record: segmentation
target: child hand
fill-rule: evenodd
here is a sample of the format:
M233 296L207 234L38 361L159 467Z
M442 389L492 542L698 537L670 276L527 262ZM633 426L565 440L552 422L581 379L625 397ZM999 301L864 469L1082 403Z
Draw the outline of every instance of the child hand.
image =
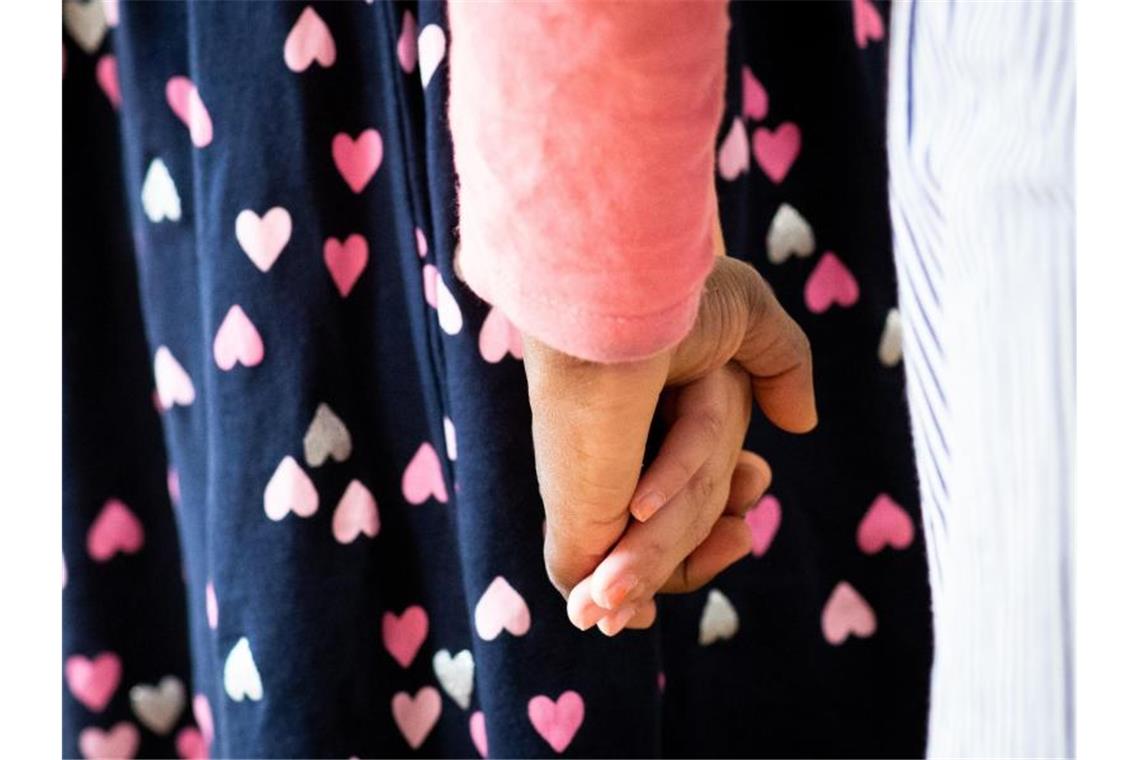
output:
M652 504L639 515L645 521L631 523L613 549L597 568L569 592L567 615L582 630L597 624L602 633L613 636L625 627L644 628L652 624L656 616L655 593L684 593L698 589L751 550L751 533L743 518L768 487L772 475L765 460L741 448L751 416L752 395L748 374L731 363L679 389L664 410L670 429L658 455L637 484L633 506Z

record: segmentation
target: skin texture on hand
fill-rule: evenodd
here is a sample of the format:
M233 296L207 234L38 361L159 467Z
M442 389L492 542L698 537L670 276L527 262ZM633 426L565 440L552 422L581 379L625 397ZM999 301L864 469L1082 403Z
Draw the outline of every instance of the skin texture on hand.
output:
M706 505L715 504L720 515L733 500L731 490L750 409L731 411L734 386L741 404L748 388L766 416L782 430L805 433L816 425L810 349L802 330L788 316L758 273L744 262L721 257L706 283L697 320L691 333L677 346L643 361L600 365L565 355L530 338L525 341L524 358L530 398L537 473L546 514L545 561L551 581L564 596L599 567L620 540L648 542L651 547L669 542L668 537L692 528L689 550L706 539L724 543L729 555L738 549L740 534L724 541ZM661 467L653 463L640 478L650 424L665 386L689 386L691 411L679 415L665 441ZM738 475L747 486L727 510L741 514L751 505L743 502L767 485L767 467L752 459L744 463L756 472ZM650 605L662 562L657 562L650 573L634 573L646 587ZM652 524L659 509L661 522L648 531L631 526L631 509ZM613 603L602 588L594 595L592 583L590 598L604 609ZM721 400L720 414L708 410L717 398ZM635 613L621 612L632 625ZM629 599L634 589L626 589L623 598ZM673 547L662 558L678 553Z

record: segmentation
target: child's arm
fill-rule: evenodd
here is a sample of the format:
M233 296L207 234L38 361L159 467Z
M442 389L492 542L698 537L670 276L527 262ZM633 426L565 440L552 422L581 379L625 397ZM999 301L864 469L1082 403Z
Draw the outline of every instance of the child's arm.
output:
M464 280L482 298L500 308L521 331L564 353L602 363L646 358L680 341L694 322L702 284L713 264L716 199L713 183L715 140L723 108L728 20L726 2L553 2L459 2L450 4L450 120L458 179L460 262Z

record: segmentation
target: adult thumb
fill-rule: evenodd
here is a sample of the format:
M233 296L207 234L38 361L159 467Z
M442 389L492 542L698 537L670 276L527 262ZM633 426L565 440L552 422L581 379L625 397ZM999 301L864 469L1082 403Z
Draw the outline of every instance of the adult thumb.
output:
M785 311L766 282L754 268L740 260L719 256L712 272L707 279L696 322L691 332L673 351L667 383L671 385L684 384L704 375L733 359L751 375L753 394L760 408L771 422L786 431L800 433L810 431L818 422L814 393L810 344L802 329Z

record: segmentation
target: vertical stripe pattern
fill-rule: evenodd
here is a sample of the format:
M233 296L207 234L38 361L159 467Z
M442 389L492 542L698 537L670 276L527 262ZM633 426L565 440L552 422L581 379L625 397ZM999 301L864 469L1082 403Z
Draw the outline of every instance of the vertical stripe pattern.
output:
M930 564L935 634L928 754L933 757L1072 756L1070 573L1074 396L1074 239L1073 140L1075 97L1072 6L1067 3L898 3L893 10L888 124L891 196L907 381Z

